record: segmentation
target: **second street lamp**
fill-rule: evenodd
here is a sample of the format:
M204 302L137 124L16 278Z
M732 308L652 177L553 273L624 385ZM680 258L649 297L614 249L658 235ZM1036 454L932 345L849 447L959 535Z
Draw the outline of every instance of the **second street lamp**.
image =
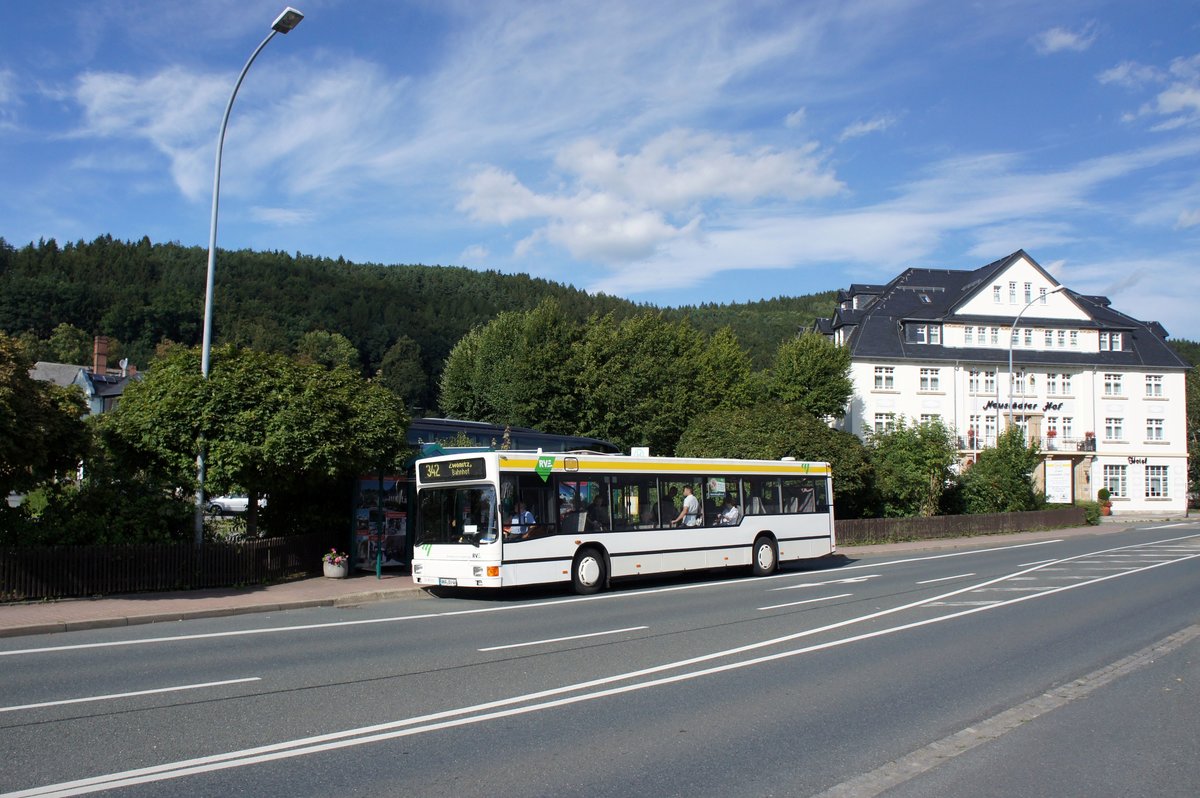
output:
M251 66L260 52L277 33L286 34L296 27L303 18L303 14L289 5L273 22L269 33L251 54L238 77L225 109L217 138L207 264L205 303L201 353L201 368L204 379L209 377L212 331L213 303L219 194L224 137L233 104L241 84ZM194 544L199 547L203 541L203 521L205 490L205 443L201 437L197 460L197 484L194 520Z

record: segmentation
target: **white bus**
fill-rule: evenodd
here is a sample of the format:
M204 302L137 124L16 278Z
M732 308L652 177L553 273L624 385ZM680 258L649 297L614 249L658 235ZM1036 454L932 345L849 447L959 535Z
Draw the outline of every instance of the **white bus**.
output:
M426 586L499 587L571 581L577 593L591 594L607 587L611 578L747 566L758 576L772 573L780 561L822 557L836 551L830 465L814 462L646 457L606 454L491 451L426 458L416 462L417 489L412 573L415 583Z

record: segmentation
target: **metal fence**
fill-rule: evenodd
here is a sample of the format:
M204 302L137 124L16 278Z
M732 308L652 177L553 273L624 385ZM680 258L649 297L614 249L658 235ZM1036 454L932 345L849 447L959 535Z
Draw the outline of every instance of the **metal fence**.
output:
M1019 532L1059 527L1082 526L1085 522L1086 512L1081 506L1057 509L1025 512L990 514L939 516L924 518L890 518L838 520L835 525L838 545L857 545L890 543L904 541Z
M79 597L148 591L164 591L257 584L320 573L322 555L336 540L335 534L315 534L232 543L207 543L199 549L189 543L38 547L0 549L0 600L28 600Z

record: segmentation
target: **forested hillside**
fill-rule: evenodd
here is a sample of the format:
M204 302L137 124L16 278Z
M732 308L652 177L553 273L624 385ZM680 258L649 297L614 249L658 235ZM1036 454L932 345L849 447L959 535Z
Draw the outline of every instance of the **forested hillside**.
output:
M385 362L412 358L428 378L417 404L429 408L435 404L436 379L451 348L467 331L506 310L528 310L553 297L569 318L582 321L595 314L611 313L620 318L656 308L531 277L455 267L365 264L281 252L221 251L216 272L214 342L243 344L264 351L294 354L304 334L321 330L345 336L357 350L364 374L375 374ZM146 369L159 343L170 341L197 346L201 337L207 250L170 243L126 242L106 237L60 245L52 239L17 248L0 238L0 329L28 341L47 340L59 325L68 324L91 336L102 334L115 339L115 353ZM686 319L705 333L729 324L758 367L768 363L779 342L833 310L834 294L828 293L743 304L711 305L663 310L668 320Z

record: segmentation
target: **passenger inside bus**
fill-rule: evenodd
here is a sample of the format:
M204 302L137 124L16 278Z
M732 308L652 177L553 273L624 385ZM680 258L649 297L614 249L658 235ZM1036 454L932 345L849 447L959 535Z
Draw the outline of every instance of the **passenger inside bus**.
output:
M737 525L741 519L741 512L734 498L731 494L726 494L718 520L718 525Z

